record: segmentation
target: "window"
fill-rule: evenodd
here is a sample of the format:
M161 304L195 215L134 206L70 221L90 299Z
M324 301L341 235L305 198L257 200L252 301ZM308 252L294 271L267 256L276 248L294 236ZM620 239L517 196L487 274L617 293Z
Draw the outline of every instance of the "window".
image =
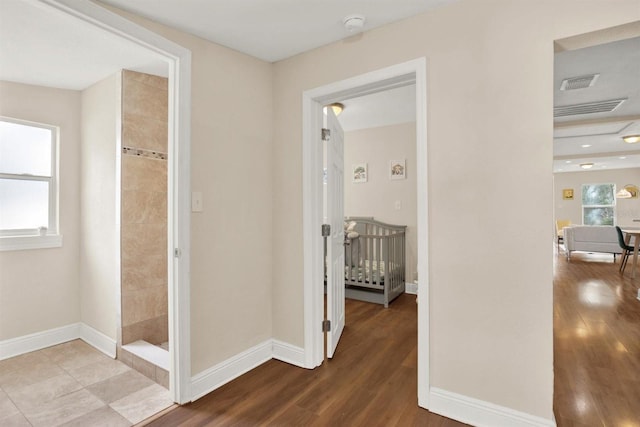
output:
M57 127L0 117L0 249L7 250L60 246L61 241L58 235L56 164Z
M583 224L588 225L614 225L615 211L615 184L583 184L582 189L582 198Z

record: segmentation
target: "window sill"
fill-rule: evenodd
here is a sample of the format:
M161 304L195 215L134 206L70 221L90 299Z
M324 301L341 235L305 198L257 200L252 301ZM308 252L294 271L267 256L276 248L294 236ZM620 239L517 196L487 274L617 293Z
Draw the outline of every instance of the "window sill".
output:
M62 247L62 235L57 235L35 236L12 236L0 237L0 251L11 251L22 250L41 249Z

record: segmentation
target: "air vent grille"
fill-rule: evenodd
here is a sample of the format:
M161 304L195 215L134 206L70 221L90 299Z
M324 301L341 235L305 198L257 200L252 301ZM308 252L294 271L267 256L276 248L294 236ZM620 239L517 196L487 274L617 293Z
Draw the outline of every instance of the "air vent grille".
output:
M559 117L575 115L589 114L607 112L613 111L623 103L627 98L619 99L595 102L554 107L554 117Z
M598 78L600 74L593 74L589 75L564 79L561 84L560 89L562 91L581 89L590 87L594 85Z

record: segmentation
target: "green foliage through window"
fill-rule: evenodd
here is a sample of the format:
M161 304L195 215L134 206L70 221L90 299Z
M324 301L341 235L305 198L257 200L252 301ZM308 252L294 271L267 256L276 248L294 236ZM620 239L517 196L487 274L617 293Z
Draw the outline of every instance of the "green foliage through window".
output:
M582 188L583 225L614 225L615 211L615 184L584 184Z

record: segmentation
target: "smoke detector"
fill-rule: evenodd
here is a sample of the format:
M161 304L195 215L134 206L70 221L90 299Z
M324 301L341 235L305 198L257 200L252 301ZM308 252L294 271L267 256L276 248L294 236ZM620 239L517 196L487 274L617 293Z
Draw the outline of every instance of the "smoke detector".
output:
M350 33L356 33L361 31L364 25L365 21L365 17L361 15L348 15L343 19L343 23L346 30Z

